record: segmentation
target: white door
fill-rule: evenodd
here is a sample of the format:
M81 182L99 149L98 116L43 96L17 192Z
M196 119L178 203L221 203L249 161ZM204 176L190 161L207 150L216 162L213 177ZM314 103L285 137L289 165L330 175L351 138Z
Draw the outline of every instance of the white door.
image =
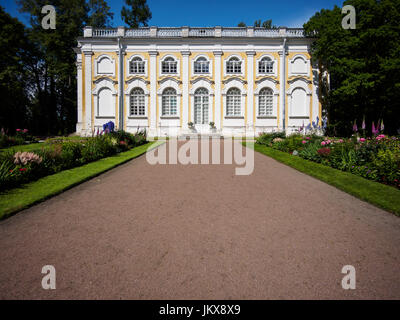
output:
M208 90L204 88L200 88L195 91L194 100L194 124L197 132L201 133L209 131L209 97Z

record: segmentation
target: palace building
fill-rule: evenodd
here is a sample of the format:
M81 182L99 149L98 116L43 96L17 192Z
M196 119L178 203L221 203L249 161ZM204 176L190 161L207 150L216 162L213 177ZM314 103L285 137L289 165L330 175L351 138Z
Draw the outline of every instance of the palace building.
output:
M285 28L267 29L254 27L236 28L217 27L211 28L194 28L190 27L172 28L146 27L135 29L118 28L114 29L97 29L85 27L83 36L78 39L77 55L78 111L77 134L90 135L107 122L113 121L116 126L132 133L145 128L150 136L173 136L195 132L206 134L213 132L226 136L235 135L253 136L262 132L284 130L289 133L322 117L318 86L319 70L311 61L310 51L311 39L304 36L302 29ZM215 128L211 129L210 122L214 123ZM188 123L193 123L190 129Z

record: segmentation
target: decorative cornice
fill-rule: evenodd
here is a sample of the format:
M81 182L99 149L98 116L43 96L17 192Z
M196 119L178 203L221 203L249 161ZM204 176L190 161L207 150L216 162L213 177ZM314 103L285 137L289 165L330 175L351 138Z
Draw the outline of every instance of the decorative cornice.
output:
M288 83L291 84L295 82L295 81L299 81L299 80L304 82L308 84L309 84L313 83L309 80L303 77L296 77L290 80L288 80Z
M99 78L95 80L93 80L94 85L95 84L99 84L98 83L104 80L112 82L113 84L117 84L119 82L117 81L116 81L108 77L104 76Z
M204 81L208 82L210 84L214 84L214 81L210 80L209 78L203 77L199 77L195 79L190 81L191 84L194 84L198 82L203 80Z
M129 84L133 82L134 81L138 80L144 83L144 84L148 84L151 82L140 77L132 77L125 81L126 84Z
M176 82L178 84L182 84L182 81L176 79L172 77L168 77L164 78L158 81L158 84L162 84L165 83L165 82L170 80Z
M85 50L83 51L82 51L85 56L91 56L95 53L93 51L89 50Z
M270 81L274 83L275 84L279 84L279 81L278 81L272 77L264 77L254 82L257 84L259 84L265 81Z
M226 84L232 81L236 81L234 80L241 82L243 84L247 84L247 81L244 80L238 77L232 77L227 79L221 82L224 84Z
M216 50L218 51L213 51L214 56L222 56L223 55L223 51L221 50Z

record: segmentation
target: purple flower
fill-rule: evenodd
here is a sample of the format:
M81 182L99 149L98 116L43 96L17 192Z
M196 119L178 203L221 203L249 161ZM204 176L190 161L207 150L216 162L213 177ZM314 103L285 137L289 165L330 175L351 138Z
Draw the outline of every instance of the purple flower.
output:
M357 126L356 121L355 119L353 126L353 131L356 132L358 131L358 127Z

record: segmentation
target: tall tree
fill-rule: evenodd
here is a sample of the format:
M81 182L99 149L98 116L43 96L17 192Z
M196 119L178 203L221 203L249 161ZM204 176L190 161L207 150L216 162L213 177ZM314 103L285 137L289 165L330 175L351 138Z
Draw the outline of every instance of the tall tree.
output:
M106 0L89 0L88 4L89 10L89 18L88 25L92 26L96 28L107 27L111 27L111 23L114 15L110 10L111 9L105 1Z
M17 127L26 127L29 117L28 100L27 98L28 94L25 88L27 81L24 67L26 63L26 57L25 53L28 47L28 39L24 25L4 11L0 5L0 95L1 99L0 116L0 127L8 129L13 132Z
M124 21L129 27L133 28L137 28L141 26L147 26L147 22L152 18L152 14L146 0L125 0L125 2L128 7L123 6L121 12L121 16Z
M356 120L360 123L365 115L367 124L382 118L385 124L385 130L390 133L397 133L400 123L400 29L398 25L400 18L400 0L348 0L343 5L353 5L356 9L356 29L343 29L341 23L342 19L341 8L336 6L331 10L320 10L303 26L310 37L316 37L311 49L314 60L318 62L324 74L329 74L330 81L321 82L323 95L322 100L331 127L336 129L331 133L342 134L350 134L352 129L352 123Z
M243 22L239 22L237 26L238 27L246 27L246 24Z
M98 27L105 27L109 22L112 16L106 3L102 0L53 0L52 4L56 10L56 30L43 29L40 22L44 16L41 12L42 7L47 4L48 0L18 0L20 11L31 14L31 27L28 31L29 39L33 46L29 51L29 60L27 64L28 78L31 79L29 91L31 96L32 126L38 134L63 134L75 131L76 117L76 68L75 64L76 58L73 48L77 46L77 37L81 36L83 27L92 23Z

